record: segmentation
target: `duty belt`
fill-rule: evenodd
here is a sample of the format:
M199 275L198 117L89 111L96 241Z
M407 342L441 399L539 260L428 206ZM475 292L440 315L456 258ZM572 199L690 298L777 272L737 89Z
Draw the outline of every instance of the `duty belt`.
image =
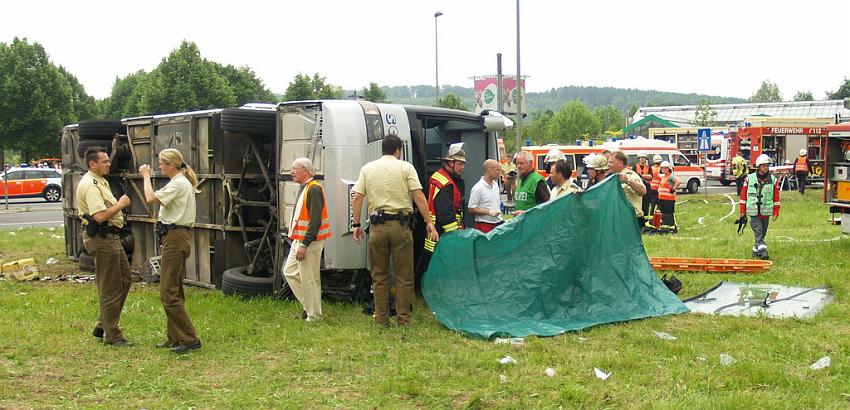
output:
M382 224L388 221L399 221L403 225L409 225L412 223L412 219L413 215L411 214L400 213L396 214L390 214L379 211L375 214L370 215L370 223L374 225Z

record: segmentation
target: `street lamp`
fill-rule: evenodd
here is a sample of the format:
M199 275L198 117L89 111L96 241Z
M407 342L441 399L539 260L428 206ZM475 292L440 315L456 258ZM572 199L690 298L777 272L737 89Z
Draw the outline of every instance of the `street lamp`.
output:
M438 17L442 16L444 14L440 11L434 12L435 24L435 82L436 94L435 107L439 101L439 97L440 91L439 86L438 63L438 38L437 21Z

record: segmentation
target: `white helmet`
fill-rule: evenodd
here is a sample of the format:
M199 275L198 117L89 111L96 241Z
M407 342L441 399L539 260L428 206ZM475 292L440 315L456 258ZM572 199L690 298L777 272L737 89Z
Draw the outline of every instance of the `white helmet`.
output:
M660 165L661 168L672 168L670 162L668 161L662 161Z
M663 159L662 159L661 155L657 154L656 153L653 157L653 163L658 163L662 162Z
M566 160L566 158L563 152L556 148L552 148L547 154L544 160L545 163L555 162L561 160Z
M807 151L804 147L803 149L800 149L799 154L800 156L804 156L807 155Z
M647 153L644 151L639 151L637 157L640 158L647 158Z
M609 170L608 159L604 155L596 154L590 154L583 159L583 161L588 168L600 171Z
M762 154L757 157L756 162L756 166L759 166L765 164L770 164L773 162L771 158L767 155L766 154Z

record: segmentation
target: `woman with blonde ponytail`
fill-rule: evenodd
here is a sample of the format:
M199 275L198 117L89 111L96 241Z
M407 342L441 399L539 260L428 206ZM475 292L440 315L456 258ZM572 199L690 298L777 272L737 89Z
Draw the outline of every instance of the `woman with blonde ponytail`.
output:
M169 184L154 192L150 176L150 166L146 164L140 166L139 171L143 176L145 199L149 204L160 204L157 227L160 235L162 245L160 283L160 296L167 318L167 340L156 347L167 348L176 353L183 353L200 348L201 344L191 320L185 309L185 298L183 288L183 281L186 275L186 261L191 251L191 228L194 224L196 215L195 198L195 190L198 178L190 166L186 164L180 151L169 147L159 152L159 170L170 179Z

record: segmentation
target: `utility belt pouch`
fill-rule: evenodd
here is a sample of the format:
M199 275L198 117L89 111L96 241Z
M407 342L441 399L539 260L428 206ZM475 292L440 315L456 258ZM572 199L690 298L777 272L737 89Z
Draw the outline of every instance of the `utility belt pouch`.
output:
M374 225L378 225L382 224L386 222L386 217L384 211L379 211L375 214L370 215L370 224Z
M156 228L157 239L159 244L162 245L162 240L163 238L168 232L170 230L169 225L164 224L160 221L157 221L155 226Z
M85 229L86 234L90 237L94 237L98 234L100 230L100 226L92 216L87 213L82 215L82 218L87 221Z

